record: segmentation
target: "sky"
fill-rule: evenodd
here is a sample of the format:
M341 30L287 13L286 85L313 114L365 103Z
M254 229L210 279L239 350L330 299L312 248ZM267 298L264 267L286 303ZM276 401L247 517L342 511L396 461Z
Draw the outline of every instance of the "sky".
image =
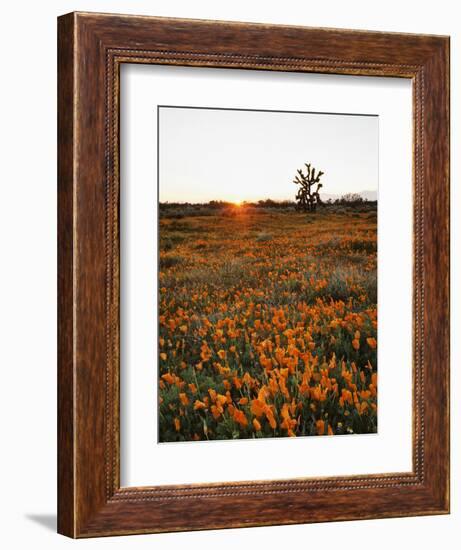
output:
M378 116L300 113L169 107L159 107L159 202L190 202L197 203L218 200L234 202L255 201L269 198L275 200L294 200L298 186L292 182L297 170L307 163L324 172L321 180L324 194L338 195L378 190Z

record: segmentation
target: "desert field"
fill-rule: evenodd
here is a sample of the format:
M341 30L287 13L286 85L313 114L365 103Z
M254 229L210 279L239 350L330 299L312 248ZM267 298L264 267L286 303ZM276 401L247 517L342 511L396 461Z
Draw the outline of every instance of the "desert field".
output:
M189 210L180 214L160 209L159 256L159 434L160 442L248 438L376 433L377 424L377 213L376 204L353 208L323 208L314 213L303 213L288 209L254 208L239 206L211 212Z

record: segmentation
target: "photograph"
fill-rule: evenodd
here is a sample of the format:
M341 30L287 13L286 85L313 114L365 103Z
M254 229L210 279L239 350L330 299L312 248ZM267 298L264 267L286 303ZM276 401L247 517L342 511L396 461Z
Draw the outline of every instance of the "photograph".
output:
M171 106L158 106L158 419L160 443L378 433L377 383L377 314L378 116L349 113L320 113Z

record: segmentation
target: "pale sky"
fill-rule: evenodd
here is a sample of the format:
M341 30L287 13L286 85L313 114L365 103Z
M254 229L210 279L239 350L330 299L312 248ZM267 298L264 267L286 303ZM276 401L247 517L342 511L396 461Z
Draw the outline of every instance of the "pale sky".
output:
M378 116L273 112L171 107L159 107L159 202L207 202L211 200L238 201L255 201L268 198L276 200L294 199L298 186L292 182L298 168L304 168L304 163L309 163L322 172L323 193L339 195L365 191L378 191Z

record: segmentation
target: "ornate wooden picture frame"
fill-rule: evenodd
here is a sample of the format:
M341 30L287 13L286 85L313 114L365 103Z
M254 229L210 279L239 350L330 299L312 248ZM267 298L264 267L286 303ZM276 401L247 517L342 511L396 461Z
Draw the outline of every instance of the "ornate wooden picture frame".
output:
M449 41L447 37L130 16L72 13L58 19L58 136L59 140L58 185L58 293L58 532L71 537L92 537L113 535L437 514L449 513ZM413 471L376 475L144 487L120 487L119 228L119 112L120 68L123 63L152 64L352 75L411 78L413 90L414 273L413 326Z

